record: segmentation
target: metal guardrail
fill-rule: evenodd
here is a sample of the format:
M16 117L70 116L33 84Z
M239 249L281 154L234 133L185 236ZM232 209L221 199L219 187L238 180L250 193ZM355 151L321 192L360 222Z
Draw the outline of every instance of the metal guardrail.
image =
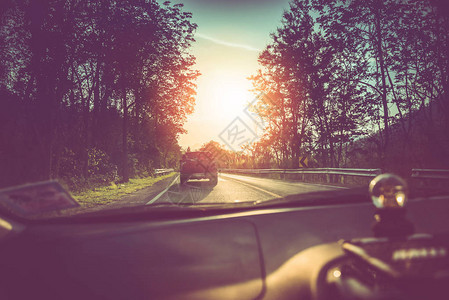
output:
M333 175L368 177L374 177L383 173L381 169L363 169L341 168L305 168L303 169L220 169L219 172L224 172L244 174L310 174ZM411 177L418 179L438 179L449 180L449 169L411 169Z
M155 168L154 173L157 176L167 174L175 171L173 170L175 169L156 169Z
M221 169L220 172L238 173L243 174L311 174L334 175L354 176L367 177L374 177L382 173L381 169L362 169L340 168L307 168L303 169Z
M449 180L449 170L447 169L412 169L412 173L411 177L413 178L422 179L444 179Z

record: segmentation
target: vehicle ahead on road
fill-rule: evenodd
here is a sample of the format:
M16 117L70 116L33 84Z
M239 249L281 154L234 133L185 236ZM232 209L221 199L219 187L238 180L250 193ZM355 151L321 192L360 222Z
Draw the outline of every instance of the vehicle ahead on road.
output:
M204 151L197 151L193 152L188 152L183 155L180 164L180 181L182 185L190 179L209 179L210 184L213 186L217 185L218 179L218 171L217 166L210 152Z

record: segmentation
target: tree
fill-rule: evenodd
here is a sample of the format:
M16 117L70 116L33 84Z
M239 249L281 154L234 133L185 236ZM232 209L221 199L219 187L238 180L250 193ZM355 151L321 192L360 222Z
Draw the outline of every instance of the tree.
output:
M269 111L257 111L267 122L265 143L271 140L270 148L281 149L281 167L290 166L297 169L301 154L306 155L313 151L317 152L323 166L337 166L341 158L342 144L355 137L359 128L359 121L364 117L360 107L364 90L350 80L356 73L355 60L346 62L345 52L335 37L324 34L312 16L312 4L308 1L291 1L290 10L284 13L281 27L272 35L273 41L260 55L259 62L264 69L251 78L256 90L268 92L276 95L275 100L266 102L273 106ZM269 114L265 112L280 112Z
M180 152L177 140L179 134L184 132L183 125L188 114L192 113L196 86L194 81L200 74L193 67L196 59L187 51L191 45L196 25L190 21L192 15L182 10L182 5L138 0L114 1L49 0L31 1L7 1L6 9L1 11L2 23L0 27L1 54L0 71L0 92L8 96L1 99L9 115L22 121L23 125L16 127L9 121L0 129L2 146L9 145L2 153L7 161L20 151L22 160L9 164L7 168L22 170L15 178L11 178L8 184L62 177L69 182L87 181L97 176L104 176L106 181L118 169L122 181L127 181L129 177L152 172L152 168L173 163ZM14 128L17 137L6 134ZM111 174L96 174L100 169ZM99 169L98 162L105 166Z

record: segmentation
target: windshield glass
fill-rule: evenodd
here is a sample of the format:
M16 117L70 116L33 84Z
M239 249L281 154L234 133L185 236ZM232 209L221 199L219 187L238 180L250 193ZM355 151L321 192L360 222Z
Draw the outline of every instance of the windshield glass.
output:
M94 1L63 0L21 1L4 0L0 13L0 208L29 217L72 215L91 211L162 206L257 204L291 195L328 191L330 196L338 190L367 185L376 175L387 172L398 174L408 181L410 188L427 192L447 189L449 162L449 15L443 1L409 0L368 1L362 0L336 1L323 0L239 1L197 0L156 1L152 0Z

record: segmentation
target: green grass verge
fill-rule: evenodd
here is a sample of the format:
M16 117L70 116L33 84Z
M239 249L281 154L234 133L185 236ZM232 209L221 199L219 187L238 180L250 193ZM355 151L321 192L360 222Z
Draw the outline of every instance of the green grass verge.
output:
M130 181L126 183L117 184L113 183L109 186L101 187L90 190L72 194L73 198L74 198L79 202L81 206L86 206L101 205L110 203L115 201L123 197L133 193L141 189L151 186L157 182L172 176L176 173L172 171L172 173L165 175L157 177L151 177L130 179Z

